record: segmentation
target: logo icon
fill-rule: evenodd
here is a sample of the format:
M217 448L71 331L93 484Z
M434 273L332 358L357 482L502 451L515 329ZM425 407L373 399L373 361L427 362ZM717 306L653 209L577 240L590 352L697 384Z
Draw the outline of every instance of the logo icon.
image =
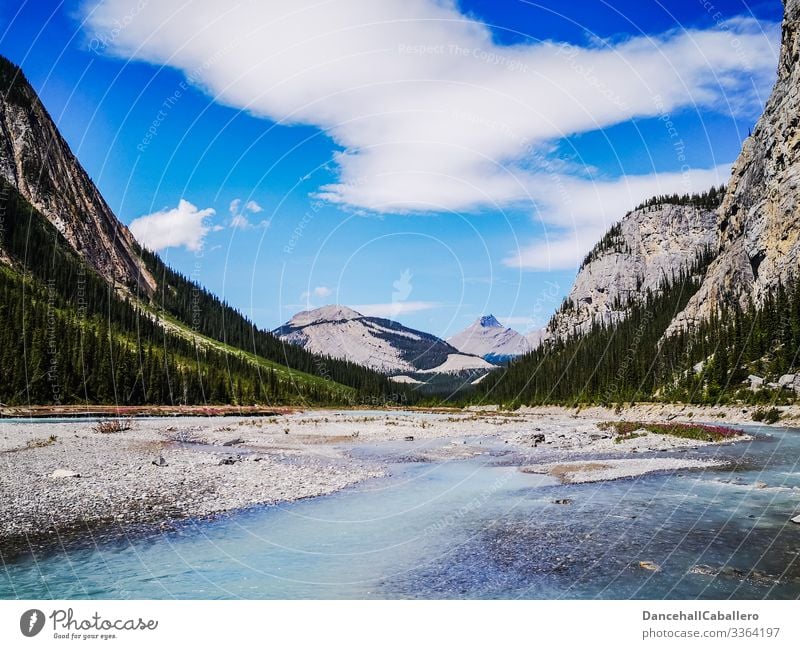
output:
M37 609L31 609L24 612L20 619L20 629L23 635L27 637L34 637L43 629L45 622L45 616L43 612Z

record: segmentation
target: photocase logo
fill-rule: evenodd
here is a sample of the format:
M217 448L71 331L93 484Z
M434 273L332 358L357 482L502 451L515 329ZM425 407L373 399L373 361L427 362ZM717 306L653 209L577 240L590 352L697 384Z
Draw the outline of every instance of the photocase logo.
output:
M34 637L43 629L45 622L45 616L43 612L37 609L31 609L22 613L20 620L20 629L23 635L27 637Z

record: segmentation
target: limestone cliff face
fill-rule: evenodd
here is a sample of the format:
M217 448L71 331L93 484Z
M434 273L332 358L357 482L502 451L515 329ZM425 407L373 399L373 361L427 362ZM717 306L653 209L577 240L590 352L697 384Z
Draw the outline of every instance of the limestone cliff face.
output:
M34 91L17 67L0 56L0 176L11 184L59 230L74 249L102 276L113 285L137 289L151 295L155 287L155 282L134 249L135 240L127 228L119 222L73 154Z
M701 288L670 326L668 334L680 328L690 327L707 318L724 303L744 303L750 299L759 304L768 290L792 276L798 277L800 269L800 0L785 0L782 42L777 81L763 113L752 134L746 141L733 169L731 179L718 215L719 255L711 265Z
M717 248L716 212L688 205L661 204L636 210L630 213L611 229L590 253L579 271L572 289L563 307L553 318L548 326L544 339L561 338L574 334L586 333L595 322L610 324L624 319L632 302L643 297L648 290L656 292L662 284L690 265L705 248Z

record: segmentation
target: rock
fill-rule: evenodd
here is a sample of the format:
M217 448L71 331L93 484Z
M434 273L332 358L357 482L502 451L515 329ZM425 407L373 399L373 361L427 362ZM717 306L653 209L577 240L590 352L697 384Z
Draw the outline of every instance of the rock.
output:
M758 489L763 489L768 487L767 483L759 481L757 481L754 486Z
M798 524L800 524L800 515L797 515L791 519L791 522Z
M567 505L572 504L573 500L569 498L565 498L561 499L555 499L552 503L559 505Z
M761 389L764 385L765 379L756 375L750 374L747 379L750 385L750 390L755 391Z
M693 327L707 319L724 305L745 307L749 301L760 307L767 294L782 282L785 287L800 265L800 125L797 117L800 112L800 66L797 61L800 50L800 1L785 0L782 42L777 79L762 116L743 145L741 153L734 165L724 199L718 213L719 253L707 271L700 288L668 327L666 335Z
M659 572L661 570L660 566L650 561L639 561L639 567L646 570L655 572Z
M580 269L563 308L556 313L543 336L544 341L588 332L595 323L610 325L625 319L629 312L629 304L644 299L648 290L657 292L664 277L670 277L694 261L696 256L707 246L715 249L718 240L715 212L690 206L664 204L632 211L613 227L589 254Z
M223 447L228 447L237 445L245 443L243 442L245 441L241 438L237 438L227 441L222 444Z
M414 441L414 436L406 436L405 438L404 436L404 441Z
M780 388L785 389L793 389L797 374L783 374L778 380L778 384Z
M152 464L159 467L165 467L169 465L163 456L159 456L158 460L154 460L153 459Z
M77 472L64 469L57 469L49 476L53 479L76 478L80 478L81 474Z
M235 456L229 456L224 458L219 461L219 465L233 465L236 463L242 461L240 456L233 457Z
M3 72L15 76L14 93L4 93L0 98L0 131L2 138L0 149L0 177L7 181L47 219L82 259L110 284L116 286L136 287L147 296L155 291L156 282L137 250L137 244L127 227L118 221L87 173L80 165L35 92L21 73Z

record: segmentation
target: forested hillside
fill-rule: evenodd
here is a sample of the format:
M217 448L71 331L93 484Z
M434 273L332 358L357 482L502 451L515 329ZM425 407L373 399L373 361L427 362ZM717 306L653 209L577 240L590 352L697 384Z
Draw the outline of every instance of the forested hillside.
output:
M231 308L165 266L154 254L142 254L159 279L160 291L149 301L140 301L125 292L116 291L73 251L58 231L9 184L0 179L0 257L6 261L0 267L0 403L114 403L118 404L289 403L344 404L373 399L391 399L390 386L383 376L349 364L313 356L291 347L286 351L292 369L275 359L282 359L285 347L268 333L260 331ZM183 323L187 307L199 314L195 330ZM171 316L169 327L162 326L162 309Z

